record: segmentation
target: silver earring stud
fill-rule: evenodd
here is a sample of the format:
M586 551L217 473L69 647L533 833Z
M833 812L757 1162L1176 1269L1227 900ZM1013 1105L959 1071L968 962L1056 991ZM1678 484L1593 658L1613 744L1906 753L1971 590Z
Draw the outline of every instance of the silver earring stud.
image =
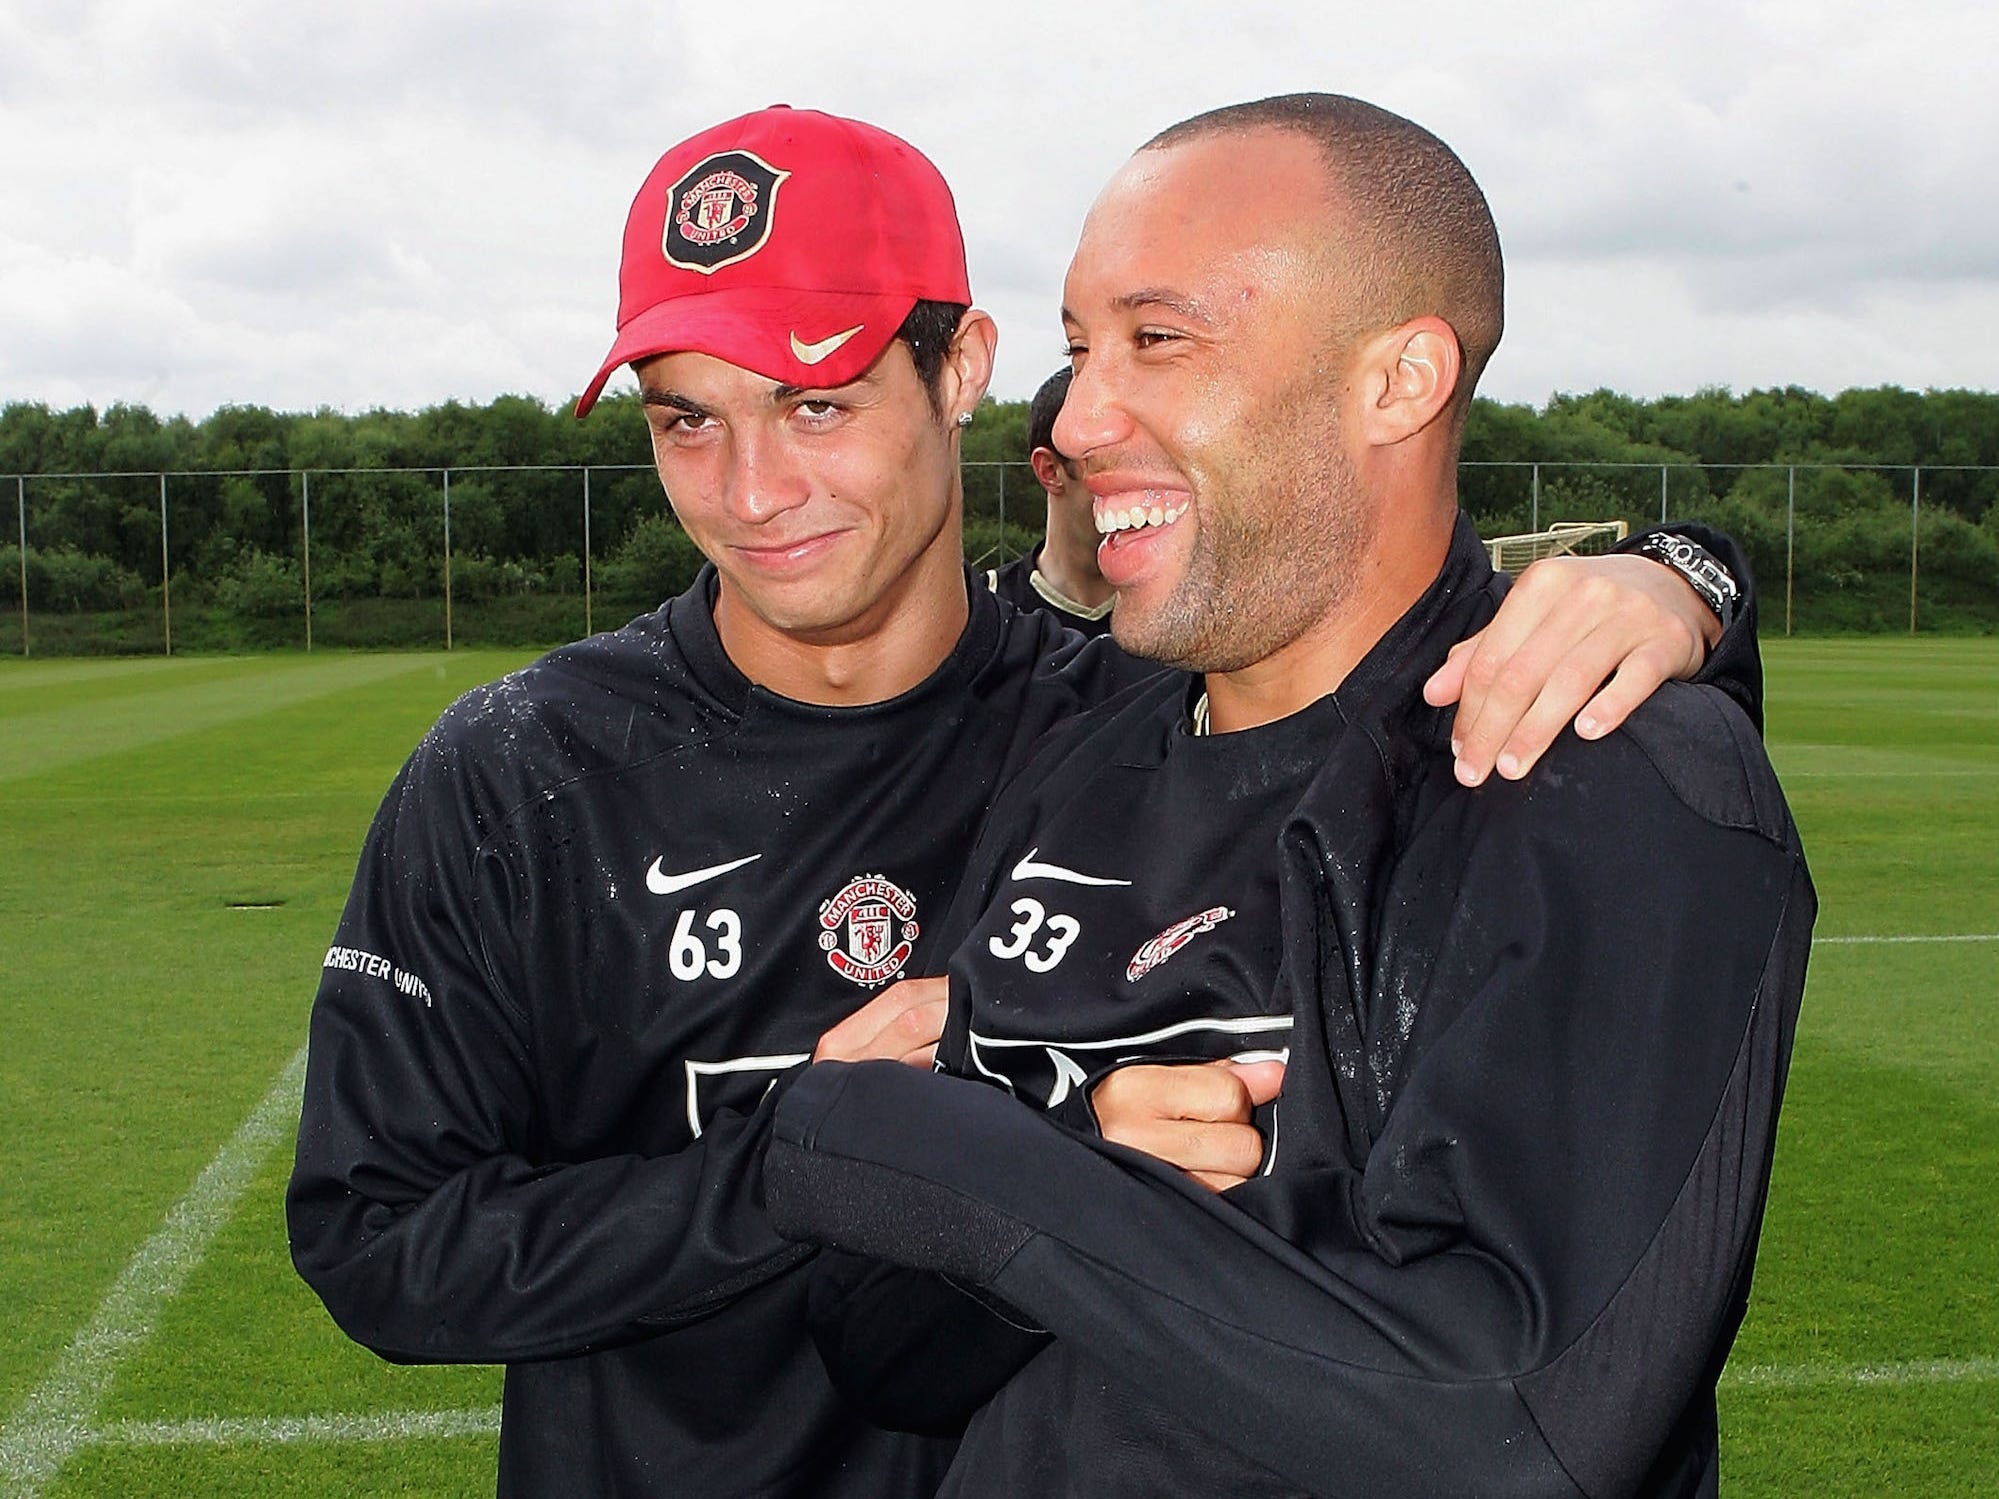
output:
M974 418L972 412L960 412L956 418L956 425L962 429L968 429L973 423Z

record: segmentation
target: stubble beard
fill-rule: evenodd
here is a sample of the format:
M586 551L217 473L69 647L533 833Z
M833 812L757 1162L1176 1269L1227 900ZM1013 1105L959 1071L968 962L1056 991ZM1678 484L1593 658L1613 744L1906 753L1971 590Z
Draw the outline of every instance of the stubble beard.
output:
M1234 672L1262 661L1344 606L1354 591L1358 567L1374 532L1374 519L1357 474L1344 452L1322 385L1275 404L1239 447L1244 458L1223 476L1225 486L1196 507L1197 535L1186 576L1156 608L1145 614L1122 603L1112 614L1113 636L1127 652L1195 673Z

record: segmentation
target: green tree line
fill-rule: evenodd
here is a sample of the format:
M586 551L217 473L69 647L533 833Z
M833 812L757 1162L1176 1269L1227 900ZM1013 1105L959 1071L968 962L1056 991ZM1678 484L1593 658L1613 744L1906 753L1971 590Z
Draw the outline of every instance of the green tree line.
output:
M31 402L0 407L0 476L26 475L27 586L37 650L157 649L161 596L160 472L169 475L166 549L178 647L298 644L306 568L304 488L310 483L311 583L317 639L325 643L436 644L446 581L442 470L450 469L450 585L459 639L531 644L580 634L586 569L598 629L681 589L700 562L662 498L635 397L610 396L587 423L527 396L399 411L283 413L253 406L224 407L199 422L133 405L56 410ZM1922 465L1919 542L1924 628L1996 629L1999 615L1999 395L1965 391L1850 390L1833 397L1794 387L1641 400L1608 391L1557 396L1540 408L1477 400L1468 418L1460 494L1484 535L1515 533L1560 520L1696 518L1722 526L1744 542L1767 597L1787 574L1797 582L1803 628L1907 628L1913 469ZM965 436L968 556L989 566L1030 546L1040 522L1039 492L1024 461L1026 403L987 401ZM23 564L14 526L0 522L0 603L19 610ZM19 649L19 612L0 618L0 649ZM589 540L583 536L582 466L589 466ZM37 477L81 473L138 477L78 479Z

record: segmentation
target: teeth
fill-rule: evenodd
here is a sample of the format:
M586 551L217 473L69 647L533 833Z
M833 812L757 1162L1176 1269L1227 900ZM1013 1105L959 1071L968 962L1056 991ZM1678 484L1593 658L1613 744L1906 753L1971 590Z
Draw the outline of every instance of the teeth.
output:
M1124 509L1109 509L1098 512L1095 519L1099 534L1111 534L1116 532L1162 526L1176 522L1185 515L1190 507L1189 502L1183 501L1173 505L1163 505L1155 501L1147 505L1137 505Z

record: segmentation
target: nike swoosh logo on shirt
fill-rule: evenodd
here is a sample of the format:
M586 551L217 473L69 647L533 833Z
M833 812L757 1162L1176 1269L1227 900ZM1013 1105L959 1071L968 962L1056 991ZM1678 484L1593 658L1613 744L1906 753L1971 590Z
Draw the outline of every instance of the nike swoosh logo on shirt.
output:
M1051 879L1089 886L1129 886L1132 882L1128 880L1097 877L1086 875L1058 865L1036 861L1037 848L1029 851L1013 868L1011 876L1014 880Z
M790 343L793 354L801 362L808 365L816 365L830 356L864 328L863 323L813 343L803 342L795 330L790 333Z
M660 859L656 858L646 872L646 883L648 890L657 895L669 895L718 877L762 858L760 853L706 868L679 874L669 874L662 871Z

